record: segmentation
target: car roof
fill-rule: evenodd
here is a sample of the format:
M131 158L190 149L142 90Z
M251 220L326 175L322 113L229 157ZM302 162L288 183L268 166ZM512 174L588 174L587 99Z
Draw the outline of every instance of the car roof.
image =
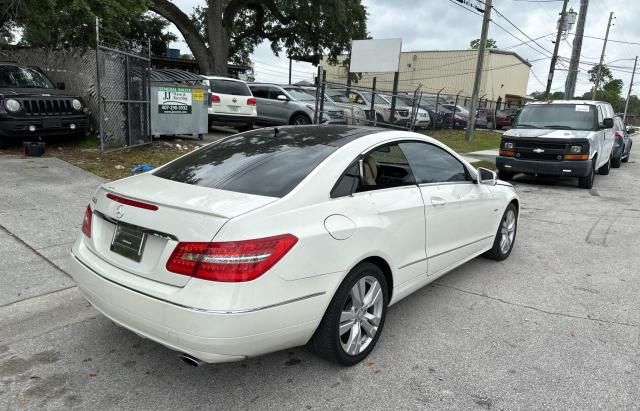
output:
M233 78L220 76L208 76L204 75L206 76L201 76L209 80L226 80L243 83L247 84L246 83L245 81Z
M548 101L540 101L528 103L529 104L533 105L552 104L585 104L590 105L605 104L609 104L609 103L601 101L587 100L550 100Z
M307 125L303 126L292 126L270 127L250 131L240 134L249 138L262 138L268 144L273 144L280 145L286 143L288 139L297 147L306 147L318 145L323 145L337 147L341 147L359 138L386 131L385 129L370 127L365 127L338 125Z

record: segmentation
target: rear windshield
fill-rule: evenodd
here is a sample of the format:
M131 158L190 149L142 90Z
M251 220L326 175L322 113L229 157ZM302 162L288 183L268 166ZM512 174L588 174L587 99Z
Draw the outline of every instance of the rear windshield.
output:
M595 106L584 104L532 104L524 107L520 113L514 126L517 128L539 128L562 129L589 130L593 130L596 122L596 113Z
M193 152L161 168L154 173L155 176L183 183L255 195L274 197L283 197L299 184L302 180L337 148L326 144L322 137L310 136L296 136L295 132L279 131L276 135L272 129L264 129L257 132L247 133L231 137Z
M248 87L245 83L237 81L216 79L209 79L211 93L244 96L250 96L251 93Z

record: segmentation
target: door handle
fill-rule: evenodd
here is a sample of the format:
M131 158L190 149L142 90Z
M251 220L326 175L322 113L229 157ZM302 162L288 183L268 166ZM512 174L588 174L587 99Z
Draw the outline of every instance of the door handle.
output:
M444 199L440 197L431 197L430 199L431 203L434 207L437 206L443 206L447 204L447 201Z

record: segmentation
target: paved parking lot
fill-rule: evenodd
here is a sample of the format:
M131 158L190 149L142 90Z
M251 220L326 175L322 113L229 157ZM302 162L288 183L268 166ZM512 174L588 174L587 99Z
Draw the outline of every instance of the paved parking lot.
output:
M24 159L0 156L0 258L0 409L297 409L636 409L640 403L640 298L640 164L633 161L607 176L597 176L594 190L578 189L574 181L520 179L515 182L523 203L517 243L509 260L499 263L479 257L390 308L383 335L368 361L348 369L326 363L300 348L236 363L192 368L177 360L175 353L119 327L98 314L80 296L65 273L68 249L78 232L83 210L100 179L54 158Z

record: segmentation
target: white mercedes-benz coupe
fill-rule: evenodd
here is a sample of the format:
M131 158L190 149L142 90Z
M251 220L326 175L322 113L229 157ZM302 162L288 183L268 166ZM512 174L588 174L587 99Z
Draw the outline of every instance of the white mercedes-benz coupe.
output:
M72 248L72 275L82 293L99 311L123 327L181 353L180 358L194 365L233 361L306 344L323 357L344 365L354 365L370 354L382 332L388 307L468 260L483 254L500 261L509 256L515 241L520 202L511 184L499 181L491 170L474 168L442 143L418 133L370 128L325 125L266 128L234 135L203 147L150 172L99 186L86 210L80 236Z

